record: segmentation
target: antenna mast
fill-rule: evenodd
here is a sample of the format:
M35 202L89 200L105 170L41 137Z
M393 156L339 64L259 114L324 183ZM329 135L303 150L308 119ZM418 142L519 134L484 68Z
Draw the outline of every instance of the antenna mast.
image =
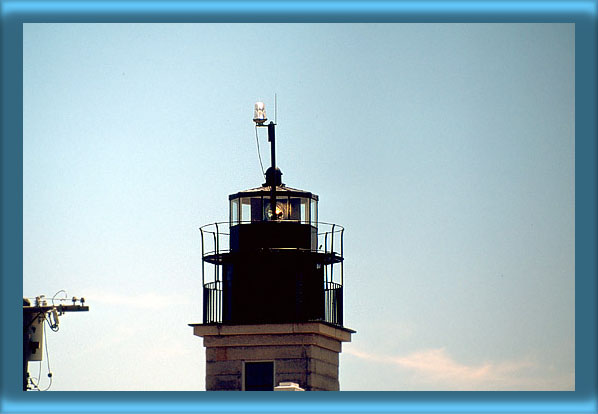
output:
M266 126L268 130L268 140L271 145L271 167L266 170L266 181L265 185L271 186L270 207L273 219L277 219L276 206L276 196L275 192L277 186L282 184L281 177L282 173L276 167L275 140L275 129L276 123L271 121L268 125L264 125L267 120L264 102L256 102L254 109L254 116L253 120L256 124L256 127L262 127ZM276 103L275 105L275 114L276 112Z

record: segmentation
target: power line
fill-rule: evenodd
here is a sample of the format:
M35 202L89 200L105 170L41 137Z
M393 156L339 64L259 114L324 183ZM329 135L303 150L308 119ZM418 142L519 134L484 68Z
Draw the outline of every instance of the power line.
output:
M57 295L62 292L65 294L65 298L63 299L58 299L64 301L68 300L68 295L66 291L67 290L62 289L55 293L53 297L52 298L52 303L54 306L54 302Z
M38 390L42 391L46 391L49 390L52 384L52 377L53 375L51 371L50 366L48 347L47 335L46 330L43 330L44 334L45 348L46 356L48 371L49 383L47 387L43 390L39 389L39 387L38 386ZM41 378L41 367L42 361L40 361L40 377L38 380L38 385ZM45 321L49 324L47 320Z

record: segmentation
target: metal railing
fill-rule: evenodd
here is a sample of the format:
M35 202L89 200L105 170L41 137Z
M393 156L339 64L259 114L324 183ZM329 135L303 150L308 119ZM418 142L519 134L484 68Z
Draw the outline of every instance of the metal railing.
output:
M200 227L202 250L202 258L206 258L206 257L230 252L230 236L228 222L216 222Z
M230 233L228 222L219 222L206 225L201 227L202 270L203 299L204 323L222 323L223 296L221 272L222 257L230 252ZM317 245L309 251L322 255L324 280L324 320L330 323L343 326L343 242L344 228L336 224L320 222L315 226L317 230ZM240 224L251 224L248 222Z
M202 246L202 258L218 256L230 252L230 239L229 222L216 222L200 227ZM343 248L343 239L344 229L341 225L322 222L314 223L295 221L304 224L308 224L317 229L317 247L310 250L321 253L333 254L342 258ZM241 222L240 225L252 224L249 220L248 222ZM290 219L283 222L292 222Z
M324 321L333 324L343 326L343 288L340 284L332 282L324 282ZM204 285L203 290L203 297L204 323L222 323L222 309L223 307L222 282L212 282Z
M325 297L325 314L324 319L325 321L333 324L343 326L343 292L342 285L334 282L325 282L325 287L324 291Z
M204 313L203 317L204 323L222 323L222 297L223 299L222 290L222 283L219 281L204 284L203 291L203 309Z

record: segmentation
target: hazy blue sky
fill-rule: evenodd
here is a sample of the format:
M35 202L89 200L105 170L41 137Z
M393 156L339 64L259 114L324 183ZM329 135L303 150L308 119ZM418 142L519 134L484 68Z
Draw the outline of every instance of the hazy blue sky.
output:
M60 333L47 332L54 390L204 390L205 356L202 342L186 324L201 322L201 253L198 226L228 219L228 194L262 184L252 119L253 102L264 100L272 116L275 92L278 96L277 160L287 185L319 194L319 220L345 225L345 325L358 331L341 355L340 381L342 390L574 390L574 370L574 24L24 24L24 235L24 296L51 295L61 289L86 299L91 312L62 316ZM264 163L270 163L264 135L261 141ZM30 372L37 377L37 364L31 364Z

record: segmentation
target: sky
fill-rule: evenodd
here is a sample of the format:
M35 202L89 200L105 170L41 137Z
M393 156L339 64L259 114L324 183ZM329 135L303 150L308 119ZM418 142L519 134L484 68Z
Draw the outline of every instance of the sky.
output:
M344 225L344 324L358 332L344 345L340 360L340 390L575 390L574 141L574 24L24 24L23 35L23 296L84 296L91 311L62 315L59 332L48 331L48 351L53 380L51 390L205 390L205 350L188 324L202 322L200 225L228 220L228 195L263 184L252 120L254 101L264 101L271 119L277 94L277 161L284 184L319 194L319 220ZM30 373L47 386L48 361L30 364ZM263 164L269 164L268 142L260 135Z

